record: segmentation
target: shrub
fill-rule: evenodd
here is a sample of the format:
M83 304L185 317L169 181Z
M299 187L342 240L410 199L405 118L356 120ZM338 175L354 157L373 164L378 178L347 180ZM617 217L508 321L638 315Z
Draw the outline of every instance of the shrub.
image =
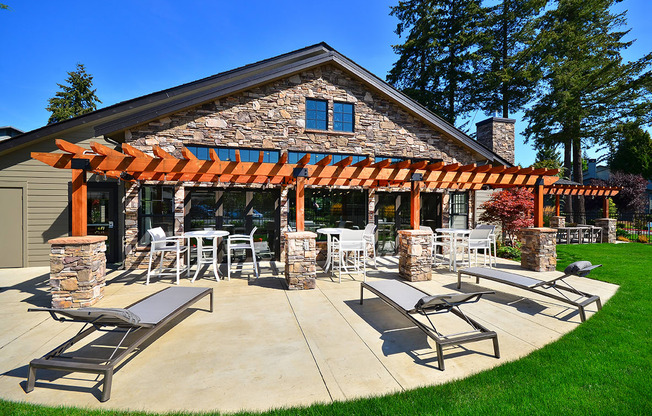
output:
M628 242L630 241L626 236L620 235L616 237L618 241Z
M521 243L517 241L514 246L504 245L500 245L497 250L497 255L502 258L516 260L520 260L521 256Z
M649 243L648 237L644 235L639 235L637 239L637 242L646 244Z
M479 220L483 222L500 224L508 242L514 245L516 232L520 229L533 226L534 221L532 215L534 207L533 194L527 190L522 188L511 188L504 190L494 192L489 200L483 203L481 208L485 210L480 217Z

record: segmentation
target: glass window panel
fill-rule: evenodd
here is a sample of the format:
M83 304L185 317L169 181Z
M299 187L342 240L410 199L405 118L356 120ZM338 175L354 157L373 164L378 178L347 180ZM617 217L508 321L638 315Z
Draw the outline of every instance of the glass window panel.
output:
M333 127L334 130L343 131L343 123L339 122L334 122Z
M334 102L334 112L342 112L342 103Z
M147 230L151 228L162 227L168 235L174 235L174 188L169 186L143 186L140 190L140 200L138 216L139 234L139 244L148 245L150 240Z
M351 123L353 120L353 115L348 113L344 113L343 115L342 113L342 121Z

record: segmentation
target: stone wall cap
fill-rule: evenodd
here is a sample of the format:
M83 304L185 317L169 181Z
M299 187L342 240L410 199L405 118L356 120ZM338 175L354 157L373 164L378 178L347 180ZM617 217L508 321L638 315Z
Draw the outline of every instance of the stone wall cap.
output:
M557 229L546 227L532 227L528 228L523 228L519 231L523 232L534 231L534 232L555 233L557 232Z
M313 232L307 231L304 231L300 232L287 232L285 236L289 239L295 239L312 238L316 238L317 234Z
M80 236L62 237L49 240L48 239L48 243L52 245L59 245L82 244L89 244L101 242L107 240L107 236L95 235L90 236Z
M429 235L433 234L429 231L425 230L415 230L408 229L404 230L400 230L399 229L398 234L409 235Z

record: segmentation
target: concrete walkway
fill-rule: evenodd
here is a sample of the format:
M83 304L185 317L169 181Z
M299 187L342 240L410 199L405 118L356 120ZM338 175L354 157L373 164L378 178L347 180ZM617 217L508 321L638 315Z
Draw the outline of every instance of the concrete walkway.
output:
M26 313L28 307L49 307L48 268L0 269L0 317L3 329L0 334L0 398L42 404L111 409L143 410L156 412L257 410L322 403L390 393L455 380L519 358L559 338L581 324L577 311L546 298L534 297L511 287L484 280L477 286L468 277L461 291L492 289L497 292L462 308L471 316L498 333L502 358L495 359L491 341L483 341L444 350L447 371L438 371L436 355L428 338L399 313L365 290L365 304L359 305L360 278L343 277L341 285L323 273L318 275L317 289L308 291L284 291L283 263L265 263L262 277L257 280L238 273L229 281L216 282L209 271L193 285L215 288L215 308L213 313L207 312L208 300L201 300L187 315L140 352L128 359L114 374L111 401L100 403L100 382L92 375L77 373L69 374L40 370L35 390L29 394L23 392L29 361L46 353L75 334L81 325L55 322L46 313ZM170 285L171 280L157 280L145 287L145 273L116 271L108 274L105 298L96 306L105 307L123 307ZM438 267L431 281L414 285L432 294L456 292L456 275ZM569 280L579 289L600 296L605 303L617 291L617 286L575 276ZM397 278L397 258L382 258L368 274L368 280ZM501 261L500 268L521 272L517 263ZM523 273L545 279L560 273ZM445 328L448 322L460 323L443 316L437 319ZM594 315L594 304L589 307L588 317ZM183 279L182 286L192 286L188 279Z

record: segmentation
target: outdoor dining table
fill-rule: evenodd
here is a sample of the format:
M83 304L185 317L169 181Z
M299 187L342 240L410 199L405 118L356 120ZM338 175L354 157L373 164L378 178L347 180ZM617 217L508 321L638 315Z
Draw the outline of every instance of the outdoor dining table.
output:
M324 270L327 271L332 265L332 236L334 235L339 236L345 228L331 228L325 227L327 228L322 228L316 229L317 233L324 234L327 236L327 255L326 262L324 266Z
M468 237L471 232L471 229L447 228L437 228L434 230L438 233L443 234L449 239L449 248L450 252L449 257L449 268L453 271L457 271L457 244L458 240L462 240L467 237Z
M197 277L202 264L212 264L215 278L219 281L217 262L217 239L230 235L228 231L218 230L201 230L199 231L190 231L183 234L183 237L187 238L188 246L188 264L190 268L191 254L190 252L192 247L190 239L195 238L197 242L197 268L192 280L193 283ZM203 239L213 239L213 251L212 256L204 258L203 252L204 254L203 243Z

